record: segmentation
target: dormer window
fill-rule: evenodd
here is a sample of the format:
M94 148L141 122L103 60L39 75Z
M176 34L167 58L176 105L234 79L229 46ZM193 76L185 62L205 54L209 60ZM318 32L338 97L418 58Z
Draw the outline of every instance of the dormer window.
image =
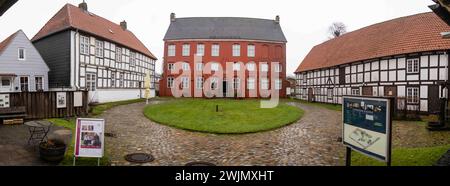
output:
M24 61L25 59L26 61L26 50L23 48L19 48L18 51L18 60Z

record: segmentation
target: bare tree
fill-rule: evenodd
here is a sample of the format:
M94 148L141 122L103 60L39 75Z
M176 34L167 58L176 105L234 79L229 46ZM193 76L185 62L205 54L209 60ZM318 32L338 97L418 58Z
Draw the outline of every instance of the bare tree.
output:
M329 32L331 36L331 38L336 38L341 36L347 32L346 27L346 25L344 23L340 22L334 22L329 28Z

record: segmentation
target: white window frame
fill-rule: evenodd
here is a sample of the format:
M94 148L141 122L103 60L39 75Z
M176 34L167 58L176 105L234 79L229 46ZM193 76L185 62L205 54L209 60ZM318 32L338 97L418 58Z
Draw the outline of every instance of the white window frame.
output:
M203 44L197 44L197 51L196 55L199 56L204 56L205 54L205 45Z
M260 87L261 85L261 90L268 90L269 88L269 79L267 78L262 78L261 80L261 84Z
M236 90L240 89L241 83L240 85L241 81L240 83L240 78L234 78L233 81L233 86L234 90Z
M248 57L255 57L256 53L256 49L255 45L251 44L252 45L248 45L247 52L248 53Z
M420 67L419 60L420 62L419 58L412 58L407 60L407 72L408 74L419 73L420 71Z
M196 70L199 71L203 71L204 65L203 63L196 63Z
M359 88L351 88L351 95L358 96L362 95L361 94L361 92Z
M22 47L18 48L18 60L21 61L25 61L26 59L26 49ZM23 54L23 56L21 56L21 51Z
M281 90L282 88L282 80L280 79L276 79L275 82L275 90Z
M130 52L130 67L135 67L136 65L136 53L134 52Z
M103 58L104 56L104 42L100 40L96 40L95 43L95 56L98 57Z
M280 73L282 72L282 65L278 63L278 64L275 65L275 72Z
M219 70L220 66L219 68L219 63L212 63L211 66L211 71L219 71Z
M241 68L241 64L239 63L234 63L233 66L233 71L240 71L241 70L240 66Z
M187 62L183 63L182 64L182 70L185 71L189 71L190 68L189 63L185 63Z
M217 77L212 77L211 79L211 83L210 84L211 90L217 90L219 86L219 82Z
M80 36L80 53L84 55L90 55L90 38L86 36Z
M327 91L327 97L328 99L332 99L334 95L334 90L332 88L328 88Z
M173 88L174 86L174 77L168 77L167 82L167 87L169 88Z
M249 90L253 90L257 87L254 86L257 85L255 83L255 81L256 83L255 78L248 78L247 81L247 89Z
M180 88L187 89L191 86L189 86L190 84L190 78L188 77L183 77L181 78L182 84L181 85L182 87Z
M252 62L248 63L247 63L246 67L248 71L252 72L255 71L256 64Z
M183 44L182 49L182 56L186 56L184 57L190 56L190 44Z
M266 63L262 63L261 66L261 72L268 72L269 70L269 65Z
M169 57L173 57L176 56L176 45L168 45L168 55Z
M173 63L168 63L168 70L171 71L175 68L175 64Z
M121 72L119 74L119 87L122 88L124 87L124 74L125 73Z
M211 56L214 57L218 57L220 54L220 45L218 44L213 44L211 47Z
M20 91L22 92L26 92L30 91L30 80L29 76L20 76L19 79L20 87ZM27 80L27 82L26 83L22 82L22 78L26 78ZM24 90L24 87L22 86L26 85L26 90Z
M118 47L116 47L116 61L117 63L121 63L122 61L122 48ZM115 64L118 65L120 64Z
M196 80L196 89L198 90L202 90L203 88L203 82L204 84L203 79L203 77L197 77Z
M112 88L116 87L116 72L111 72L111 80L110 87L114 87Z
M233 44L232 47L232 56L235 57L240 57L241 55L241 45L239 44Z
M420 91L419 87L407 87L407 103L410 104L419 104L420 102Z
M11 88L12 82L11 78L9 77L0 77L0 88ZM9 83L9 85L5 85L3 84L3 80L8 81Z
M44 76L35 76L35 90L38 91L43 91L45 87L44 86ZM40 78L40 82L39 83L38 78Z
M86 73L86 89L90 91L96 91L97 87L97 75L94 73Z

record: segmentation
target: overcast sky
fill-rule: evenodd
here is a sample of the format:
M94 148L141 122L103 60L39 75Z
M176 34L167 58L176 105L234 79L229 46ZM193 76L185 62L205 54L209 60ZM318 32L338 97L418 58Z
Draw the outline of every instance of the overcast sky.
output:
M87 0L89 11L117 23L123 20L128 21L128 27L159 59L157 63L157 72L161 72L161 67L163 55L163 38L170 23L169 19L171 11L176 13L177 17L246 17L274 19L276 15L280 15L282 28L288 40L287 49L287 62L288 76L293 73L312 47L323 42L328 39L328 28L330 24L337 21L345 23L350 31L391 19L430 11L427 6L434 3L430 0L323 0L319 1L279 0L195 0L189 1L185 0ZM52 16L67 3L77 5L83 0L20 0L13 7L0 18L0 41L21 28L31 39Z

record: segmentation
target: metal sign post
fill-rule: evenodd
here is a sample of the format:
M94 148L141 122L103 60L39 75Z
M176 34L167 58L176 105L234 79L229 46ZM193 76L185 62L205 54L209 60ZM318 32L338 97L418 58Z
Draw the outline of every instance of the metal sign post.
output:
M343 118L343 129L342 133L343 143L346 147L346 166L351 166L351 156L353 150L361 153L365 155L381 161L386 162L387 166L391 166L392 133L392 118L394 110L395 102L394 98L366 97L344 97L342 106Z

